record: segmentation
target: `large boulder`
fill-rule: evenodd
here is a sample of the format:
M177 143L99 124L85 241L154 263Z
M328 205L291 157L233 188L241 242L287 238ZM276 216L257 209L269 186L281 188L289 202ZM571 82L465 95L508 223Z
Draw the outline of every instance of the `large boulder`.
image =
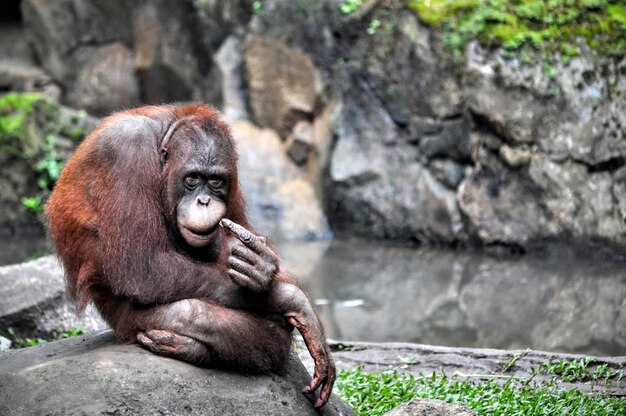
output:
M340 232L372 237L414 241L453 241L462 238L463 227L454 191L449 189L420 161L420 152L415 146L402 141L401 133L389 114L381 105L374 92L366 89L348 93L336 121L336 143L330 159L328 172L327 205L332 226Z
M87 331L103 329L107 326L97 312L90 307L78 317L75 312L75 308L66 295L63 271L57 259L53 256L47 256L33 261L21 264L0 267L0 330L4 332L9 328L13 329L15 336L22 338L42 337L47 339L60 336L63 332L73 330L80 327Z
M237 121L232 124L232 132L237 144L239 156L239 173L240 179L249 210L251 223L262 233L276 239L311 239L328 238L330 233L327 221L312 184L306 180L305 176L287 156L283 150L280 138L274 130L261 129L246 121Z
M204 101L216 106L222 105L220 72L214 61L213 56L226 33L211 33L211 26L205 28L201 23L200 18L192 2L174 2L163 0L146 2L138 2L132 9L133 48L135 53L134 66L140 83L142 103L157 104L188 100Z
M55 83L50 75L37 65L34 55L27 40L27 34L25 28L21 25L13 23L9 24L0 25L0 70L0 91L18 91L39 92L44 93L50 97L56 99L60 97L61 91L59 85Z
M123 414L256 415L355 415L349 407L334 395L319 414L301 391L310 381L310 377L298 359L292 356L284 375L252 376L197 367L177 360L159 357L135 345L123 345L116 343L113 334L109 331L50 343L42 346L0 353L0 413L7 416L29 414Z
M501 51L488 51L475 44L470 47L464 74L463 91L483 137L476 142L482 150L476 152L477 164L458 189L458 198L461 209L468 219L468 225L484 244L503 243L525 247L542 240L566 240L586 244L590 241L601 241L619 245L626 244L626 216L622 204L623 168L626 155L626 148L622 126L626 125L624 101L619 92L626 91L626 81L616 73L626 68L626 60L611 62L596 58L587 50L567 64L558 63L554 71L559 76L550 76L539 68L522 64L519 59L504 58Z
M139 103L139 86L133 70L132 52L129 48L132 38L130 19L126 2L120 1L88 1L62 0L54 3L38 0L27 0L22 3L22 15L34 50L43 68L51 74L55 81L66 87L64 102L75 107L84 108L97 114L103 114L124 106L132 106Z
M310 58L300 50L291 48L276 40L269 40L256 36L251 36L245 43L245 66L250 98L250 106L256 119L261 126L272 128L285 137L298 120L312 118L321 93L321 86L320 77L315 66Z

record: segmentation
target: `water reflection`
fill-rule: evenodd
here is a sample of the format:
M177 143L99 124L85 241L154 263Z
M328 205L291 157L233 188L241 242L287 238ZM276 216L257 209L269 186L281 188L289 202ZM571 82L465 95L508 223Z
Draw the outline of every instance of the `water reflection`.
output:
M279 244L278 248L286 264L316 301L329 336L335 339L373 341L403 341L454 346L506 348L524 348L603 355L626 355L626 277L624 263L604 261L600 264L569 257L554 256L542 259L529 256L502 259L480 253L379 246L371 243L335 241L331 243L295 243Z
M315 302L331 338L345 340L378 341L401 341L453 346L505 348L529 348L552 351L577 352L594 355L626 355L626 263L617 261L587 261L571 256L496 258L482 253L383 246L377 243L334 241L330 242L293 242L276 244L286 266L301 282ZM14 263L50 249L43 238L23 237L9 237L0 241L0 264Z

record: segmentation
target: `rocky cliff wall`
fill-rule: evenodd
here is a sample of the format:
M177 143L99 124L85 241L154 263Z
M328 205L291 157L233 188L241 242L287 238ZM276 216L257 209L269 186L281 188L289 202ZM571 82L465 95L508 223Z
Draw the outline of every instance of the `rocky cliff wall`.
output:
M141 103L205 100L221 108L230 119L247 119L274 132L280 138L272 151L304 185L280 188L282 203L263 202L263 196L253 197L250 205L258 223L280 222L299 189L314 200L314 230L292 233L291 237L327 235L324 214L334 233L425 243L497 245L525 248L547 241L626 245L626 58L603 57L586 48L566 63L559 60L547 71L528 49L525 57L470 42L460 63L444 50L439 33L421 22L403 1L367 0L352 14L341 13L339 0L305 1L133 1L22 0L23 29L31 40L33 72L46 83L5 82L7 88L55 91L63 103L99 114ZM272 186L258 188L252 181L249 189L272 193Z

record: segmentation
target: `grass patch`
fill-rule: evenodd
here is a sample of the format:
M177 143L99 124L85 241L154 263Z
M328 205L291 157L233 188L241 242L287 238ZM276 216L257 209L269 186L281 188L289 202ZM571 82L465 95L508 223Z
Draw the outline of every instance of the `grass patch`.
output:
M613 378L619 381L624 378L624 371L610 368L606 363L598 365L596 368L590 370L589 365L594 363L594 358L586 357L579 360L563 360L555 362L550 362L542 364L539 368L539 372L543 374L556 375L564 381L582 381L599 380L603 379L607 380Z
M465 47L470 40L476 39L485 45L501 46L509 50L517 50L528 44L540 52L546 58L557 53L565 60L580 54L580 47L584 44L603 55L619 57L626 53L626 5L623 0L406 0L409 6L423 22L442 31L444 43L457 59L461 58Z
M461 381L449 378L442 374L433 373L429 376L416 376L409 374L399 374L394 371L375 373L365 373L360 368L350 371L340 370L336 387L338 395L353 407L358 415L381 415L404 402L417 398L439 399L450 403L461 402L466 404L480 415L611 415L626 414L626 399L618 397L607 397L583 393L578 390L562 390L557 388L559 380L557 375L550 382L539 385L533 382L534 376L525 378L503 376L504 382L490 381L485 382Z

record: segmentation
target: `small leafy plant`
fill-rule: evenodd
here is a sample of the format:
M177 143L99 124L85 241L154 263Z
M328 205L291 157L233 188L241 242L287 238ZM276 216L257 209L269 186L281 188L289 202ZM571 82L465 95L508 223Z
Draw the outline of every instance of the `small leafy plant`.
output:
M11 336L12 342L16 345L20 347L29 347L33 346L42 345L46 343L47 341L41 338L22 338L18 336L13 328L7 328L7 333Z
M35 346L42 345L48 342L49 340L38 337L34 338L22 337L18 336L16 332L11 326L6 329L6 334L11 340L13 344L19 348L23 348ZM85 333L85 328L81 326L74 328L64 331L60 333L54 332L52 337L48 337L49 339L56 340L74 337Z
M363 0L344 0L340 3L339 7L340 11L344 14L351 14L357 11L359 7L363 4Z

